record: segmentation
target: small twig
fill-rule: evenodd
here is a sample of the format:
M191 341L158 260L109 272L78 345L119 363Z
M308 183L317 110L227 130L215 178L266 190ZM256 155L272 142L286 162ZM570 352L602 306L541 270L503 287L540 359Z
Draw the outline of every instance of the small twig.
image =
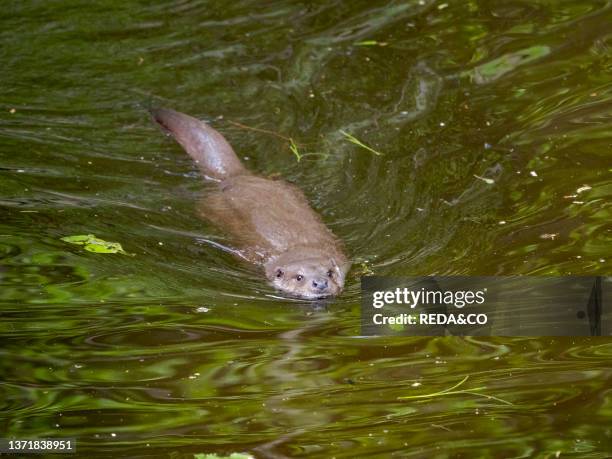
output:
M407 396L399 397L397 398L401 399L424 398L437 396L445 394L457 388L463 384L468 380L469 376L470 375L466 375L460 382L451 387L435 393L419 395ZM476 389L471 389L474 390Z
M304 154L300 153L297 143L291 138L270 130L263 129L250 126L231 120L226 120L230 123L240 128L271 135L278 138L289 142L289 147L290 151L294 154L298 163L304 157L310 155L317 155L317 153L310 153Z
M438 424L431 424L432 428L433 427L439 428L445 430L449 432L453 432L452 429L446 427Z
M482 390L486 388L485 386L473 388L468 390L454 390L464 384L468 379L470 375L467 375L458 383L451 387L438 392L427 394L407 396L398 397L398 399L406 400L409 399L416 399L431 398L439 396L465 394L486 398L497 401L501 403L509 405L513 405L512 403L506 400L493 396L476 392Z
M267 134L272 135L276 137L287 141L292 142L292 139L276 132L274 131L258 128L249 126L235 121L229 120L227 120L229 123L241 128L244 129L250 130Z
M464 393L476 396L478 396L498 401L504 404L510 405L514 404L506 400L493 396L485 394L476 393L469 391L465 390L463 391L459 391L459 393Z

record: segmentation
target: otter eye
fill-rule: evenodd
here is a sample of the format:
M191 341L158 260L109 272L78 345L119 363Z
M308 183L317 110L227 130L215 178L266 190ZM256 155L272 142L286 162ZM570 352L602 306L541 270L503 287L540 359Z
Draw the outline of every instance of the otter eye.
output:
M327 272L327 276L331 278L333 276L333 272L334 271L330 270Z
M298 275L297 274L296 279L298 282L303 280L304 276L300 275Z
M283 271L281 269L277 269L276 273L276 277L279 278L281 278L283 275Z

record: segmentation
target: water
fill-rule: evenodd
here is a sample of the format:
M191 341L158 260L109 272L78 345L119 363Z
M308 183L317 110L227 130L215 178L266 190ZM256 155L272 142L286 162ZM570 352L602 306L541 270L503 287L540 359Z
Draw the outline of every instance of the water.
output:
M0 101L0 354L0 431L3 437L77 437L79 455L91 457L191 457L197 453L249 452L259 457L556 457L605 458L612 452L610 339L503 338L359 338L359 273L370 271L381 275L452 274L609 274L612 115L612 12L609 2L586 1L546 2L372 2L57 2L5 2L0 17L2 97ZM330 227L344 240L355 265L344 294L333 302L317 305L279 298L256 271L204 241L226 242L222 232L197 218L194 204L204 186L186 155L152 125L145 107L165 105L209 120L228 137L249 168L265 175L279 175L300 186ZM86 233L119 243L133 256L88 253L59 239ZM453 386L469 374L464 389L479 387L498 400L466 393L421 399L398 400L401 396L433 393ZM380 157L347 141L343 130L380 152ZM298 162L286 139L294 139L303 158Z

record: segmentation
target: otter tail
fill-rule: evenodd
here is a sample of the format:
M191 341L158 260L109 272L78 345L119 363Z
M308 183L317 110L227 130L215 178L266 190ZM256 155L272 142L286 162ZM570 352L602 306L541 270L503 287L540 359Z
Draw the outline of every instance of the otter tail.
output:
M230 145L222 135L204 122L182 113L163 108L150 110L154 120L166 131L170 133L192 158L206 178L218 181L247 172Z

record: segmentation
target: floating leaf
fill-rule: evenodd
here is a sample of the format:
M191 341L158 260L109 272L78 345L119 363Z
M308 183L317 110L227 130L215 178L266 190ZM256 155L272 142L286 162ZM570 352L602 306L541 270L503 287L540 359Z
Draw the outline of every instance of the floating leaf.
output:
M90 234L88 235L80 235L68 236L61 238L62 241L77 245L84 245L85 250L96 253L119 253L127 255L127 254L123 249L120 243L105 241L96 237L95 235Z
M386 42L379 42L376 40L366 40L354 43L355 46L386 46L389 44Z
M340 129L340 133L345 136L345 137L348 141L365 149L373 153L378 156L384 155L365 144L355 137L348 133Z
M214 453L210 454L202 453L194 454L194 459L255 459L251 455L243 453L233 453L228 456L220 456Z
M501 56L490 61L477 66L473 69L465 73L473 77L477 84L483 84L489 83L518 68L519 67L550 54L550 47L545 45L537 45L510 53Z
M476 175L475 173L474 176L474 177L478 179L483 181L488 184L493 184L496 182L492 179Z
M370 276L374 274L374 271L368 266L367 261L363 261L358 264L356 268L351 270L352 274L353 277Z
M296 157L297 158L297 162L300 162L302 156L299 151L297 145L292 138L289 139L290 143L289 148Z
M580 187L576 190L577 195L585 191L591 190L592 188L592 187L588 185L584 185Z

